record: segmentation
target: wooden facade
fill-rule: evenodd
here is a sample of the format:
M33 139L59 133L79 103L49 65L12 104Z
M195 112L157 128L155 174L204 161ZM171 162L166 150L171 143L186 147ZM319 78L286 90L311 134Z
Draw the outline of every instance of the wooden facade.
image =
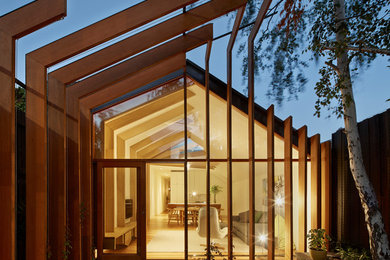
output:
M5 259L15 259L15 245L16 241L15 232L15 199L16 195L15 190L15 180L16 176L15 171L15 100L14 92L15 84L15 41L55 21L60 19L66 15L66 2L63 0L38 0L14 11L0 17L0 84L1 88L0 103L0 123L2 126L0 132L0 142L2 145L0 156L0 166L2 174L0 176L0 195L2 212L0 215L0 242L2 246L0 250L0 255ZM33 231L28 234L30 241L38 246L36 250L38 254L45 255L45 247L41 247L40 242L45 242L46 226L41 224L35 216L31 216L28 220L27 226ZM46 198L39 196L39 193L34 193L29 204L26 206L29 213L33 210L35 202L37 207L46 201ZM31 183L40 180L27 177ZM34 110L34 107L29 107L29 111ZM31 17L28 19L22 19L26 17ZM28 124L35 123L29 121ZM41 168L46 168L42 164Z
M112 259L103 253L102 217L102 198L95 194L102 194L102 181L101 170L105 167L136 164L140 171L140 186L144 183L144 165L148 160L139 161L97 160L97 171L94 175L92 161L97 158L92 145L93 120L91 111L128 93L173 73L179 72L190 77L204 86L206 91L206 137L205 142L207 178L207 215L210 216L210 163L214 160L210 156L210 111L209 102L210 92L218 94L221 90L214 87L217 81L209 73L209 60L213 35L212 25L200 26L233 10L239 9L227 50L228 66L228 84L221 95L227 102L227 158L219 160L228 163L228 259L233 257L232 224L232 163L236 161L232 155L232 106L237 107L248 115L248 159L237 160L249 164L249 258L254 259L256 255L255 212L255 167L257 162L267 162L268 259L275 259L275 162L284 162L285 193L286 235L284 255L286 259L293 259L293 223L299 221L299 239L297 250L302 251L306 250L307 208L307 162L311 162L311 227L330 227L329 217L326 213L329 208L329 184L325 183L329 175L329 143L321 146L318 134L308 140L306 126L297 131L292 128L292 119L288 118L284 122L274 116L273 105L265 111L254 103L254 74L253 51L254 39L272 1L264 1L249 39L249 95L248 100L231 89L231 52L245 8L246 0L214 0L189 10L141 32L74 62L48 74L47 68L82 52L194 2L189 0L152 0L143 2L30 53L26 57L27 106L26 119L27 144L26 148L27 192L27 259L45 259L48 247L54 259L60 258L68 238L72 244L69 259L91 259L93 246L97 247L99 259ZM0 136L8 143L0 165L13 174L9 176L2 175L1 184L7 184L7 189L1 191L0 198L11 198L4 207L13 213L15 193L13 182L15 178L14 159L15 148L12 142L15 138L13 99L14 67L14 40L61 17L65 12L64 1L37 1L27 6L29 14L33 5L40 7L35 23L29 23L30 28L16 28L14 32L3 37L6 55L1 56L0 80L10 86L7 93L1 97L1 122L10 126ZM8 232L1 233L0 240L10 247L3 254L14 260L15 228L15 215L1 214L1 223ZM187 65L185 52L207 43L204 72ZM267 158L257 158L255 152L255 124L261 124L267 132ZM293 220L293 160L299 164L298 197L299 220ZM284 158L275 158L275 137L284 138ZM140 232L141 247L135 259L146 259L146 240ZM187 126L187 77L184 77L185 128ZM185 185L188 169L187 140L184 159L175 161L184 164ZM185 245L184 256L188 258L187 210L185 210ZM207 217L207 252L210 259L210 219ZM0 20L0 33L4 33L2 27L15 29L3 16ZM299 158L293 159L292 149L299 149ZM87 78L83 78L108 67L109 68ZM80 221L81 210L86 218ZM182 34L184 35L167 42L165 41ZM140 203L140 207L145 209L147 205ZM163 42L165 44L146 50ZM141 189L139 196L145 196ZM185 209L188 205L185 197ZM68 231L72 236L66 237Z
M330 207L332 208L331 229L337 240L361 247L369 248L368 239L368 233L364 218L364 213L362 209L359 196L350 170L346 137L343 128L332 135L332 171L332 186L333 196ZM376 193L386 230L389 235L390 229L390 169L390 108L388 110L358 123L358 127L362 150L364 164L369 178Z

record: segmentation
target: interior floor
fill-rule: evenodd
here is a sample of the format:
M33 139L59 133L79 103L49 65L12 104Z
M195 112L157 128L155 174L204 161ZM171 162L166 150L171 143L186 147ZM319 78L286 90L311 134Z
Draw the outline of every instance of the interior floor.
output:
M184 259L184 251L176 250L179 252L174 252L176 248L184 247L184 226L183 224L172 221L168 224L168 219L167 214L164 213L151 218L147 226L147 259ZM178 246L173 237L171 237L172 241L168 241L170 249L166 247L159 252L155 251L151 252L150 249L153 243L153 239L161 233L166 233L169 232L176 232L183 235L179 238L183 241L182 245ZM194 245L189 236L189 259L205 259L205 253L204 251L206 243L200 245L204 249L198 251L190 250L195 247L199 247L199 244ZM137 244L137 240L134 238L128 247L120 246L115 250L105 250L106 253L110 253L127 254L135 251ZM267 259L267 251L263 248L256 247L256 259ZM249 248L247 245L244 251L240 252L236 250L234 253L236 259L247 259ZM191 220L188 225L188 233L196 232L196 226L191 223ZM242 242L238 237L233 236L234 243L240 243L239 248L243 249ZM227 248L222 247L221 249L222 255L220 259L227 256ZM275 259L283 258L285 257L277 255ZM205 237L203 241L206 241ZM219 257L215 258L219 260Z

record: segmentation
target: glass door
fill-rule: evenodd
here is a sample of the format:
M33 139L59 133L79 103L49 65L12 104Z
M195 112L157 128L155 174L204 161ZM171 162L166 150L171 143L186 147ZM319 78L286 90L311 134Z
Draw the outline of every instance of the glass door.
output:
M98 259L130 259L146 259L146 198L145 189L146 185L145 176L145 162L126 160L96 160L95 166L96 168L96 217L97 229L96 227Z

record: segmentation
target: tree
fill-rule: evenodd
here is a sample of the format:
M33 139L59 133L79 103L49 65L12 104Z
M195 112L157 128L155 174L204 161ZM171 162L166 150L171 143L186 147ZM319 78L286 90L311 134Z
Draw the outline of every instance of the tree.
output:
M369 236L370 250L374 259L390 259L390 253L388 237L385 231L382 216L379 210L379 204L364 167L357 124L355 103L352 86L354 77L365 68L379 55L390 55L390 9L390 0L369 0L365 1L357 0L317 0L306 2L302 0L279 0L268 12L269 19L265 23L265 28L259 33L259 37L256 43L255 54L256 74L261 70L267 69L271 71L271 81L267 95L281 105L285 98L297 98L299 93L304 90L307 80L304 74L304 69L308 64L301 51L312 53L316 62L325 62L319 70L320 78L314 87L318 98L315 105L316 110L315 115L320 116L321 109L326 108L339 117L343 117L348 146L350 167L364 212ZM243 23L248 23L254 20L260 5L259 1L249 0ZM244 58L242 75L246 76L247 58ZM251 28L247 27L242 31L242 35L248 35ZM242 44L239 49L239 53L245 53L246 45ZM281 13L280 21L275 21L276 14Z

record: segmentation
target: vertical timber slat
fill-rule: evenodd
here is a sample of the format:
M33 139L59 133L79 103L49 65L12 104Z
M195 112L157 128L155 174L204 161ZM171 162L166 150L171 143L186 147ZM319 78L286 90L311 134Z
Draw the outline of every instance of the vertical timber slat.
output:
M96 180L97 190L97 199L96 197L97 203L96 201L97 209L97 240L97 244L98 260L102 259L103 251L103 239L99 239L99 238L103 238L104 234L103 211L103 200L104 202L103 195L103 172L102 163L98 161L96 168L96 174L95 178L98 180Z
M207 186L207 241L207 259L210 259L211 252L210 247L211 240L210 235L210 104L209 97L210 93L209 82L209 62L211 51L212 41L208 41L206 50L205 59L205 85L206 91L205 95L206 115L205 114L206 120L206 168L207 182L206 180Z
M46 97L47 93L46 78L46 68L112 38L126 31L144 24L152 20L160 17L193 1L177 0L173 1L166 1L156 7L150 7L151 1L136 6L136 8L130 8L70 35L29 54L27 59L35 61L26 62L26 64L34 64L34 68L28 66L26 71L27 77L27 85L32 88L27 93L27 110L27 121L29 121L31 114L31 121L35 121L35 118L40 117L39 121L43 121L42 129L37 131L33 129L27 131L27 146L34 145L35 153L27 153L27 170L35 173L39 171L39 175L46 175L47 171L46 167L39 167L47 162L46 157L47 147L39 147L47 144L46 137L48 129L46 123ZM80 200L72 201L73 210L71 211L73 223L78 223L77 226L71 225L73 248L71 257L79 258L81 248L80 239L79 211L80 205ZM37 240L34 236L45 236L47 223L44 223L45 229L38 232L27 232L27 240L31 241L32 247L27 242L27 250L32 250L32 253L27 253L28 257L37 254L42 254L46 249L46 238ZM40 14L45 13L58 12L60 8L53 8L60 6L66 7L66 0L60 0L52 1L46 0L36 2L46 2L48 6L41 7L39 12L34 13L34 18ZM40 212L40 217L30 216L28 221L46 221L47 209L43 209L27 206L27 214L35 215ZM33 198L36 193L41 193L35 189L45 189L47 181L46 177L38 176L42 181L38 187L27 187L27 191L31 196L27 195L28 200ZM33 83L29 78L36 78L36 75L27 75L30 73L39 75L44 78ZM35 223L31 224L27 224L27 230L30 226L34 230L40 224ZM77 188L80 184L75 182L74 179L70 182ZM61 239L65 235L58 232L58 237L55 239ZM38 246L32 245L41 240L42 245ZM58 19L62 16L61 12L54 17ZM36 99L34 96L37 92L41 99ZM142 13L142 19L137 19L138 14ZM32 124L27 123L26 128L32 127ZM76 171L71 174L74 176L80 173ZM29 113L28 110L34 111L35 115ZM88 252L90 248L86 248L83 252ZM63 136L64 142L66 144L66 136ZM81 197L78 193L74 197ZM106 32L110 32L102 34L97 32ZM47 205L47 200L42 203ZM35 142L29 141L32 139L36 140ZM32 104L36 101L38 104ZM33 180L32 184L36 186ZM43 91L39 90L43 87ZM40 110L36 110L39 106ZM32 236L31 240L28 236ZM139 12L142 10L146 12ZM25 21L25 19L19 19Z
M268 224L268 260L274 259L275 255L275 231L274 233L275 225L275 209L274 204L275 206L274 193L275 188L274 181L274 152L275 154L274 147L274 107L272 104L267 110L267 190L268 190L267 194L268 202L267 200Z
M12 36L0 30L0 84L1 88L0 103L0 142L1 146L0 153L0 195L1 205L0 224L0 241L1 245L0 250L0 255L5 259L15 259L15 182L16 178L15 169L15 92L15 41Z
M50 152L48 154L48 192L49 196L48 205L48 241L50 250L54 259L58 259L62 257L62 252L64 249L65 237L67 221L66 216L66 146L65 139L61 137L65 135L66 127L64 127L66 120L62 109L65 105L65 93L58 91L52 91L48 90L48 104L47 108L48 118L48 148ZM54 78L49 76L48 84L53 86L54 88L66 90L65 88L61 88L61 83ZM61 236L57 234L63 234Z
M251 260L255 258L255 231L254 218L255 202L254 198L255 194L255 152L254 137L255 139L254 130L254 65L255 67L254 58L254 41L257 34L263 21L267 11L272 1L273 0L264 0L261 6L254 25L252 29L248 38L248 140L249 168L249 237L249 257Z
M298 131L298 149L299 157L298 162L299 166L298 181L298 220L299 218L298 225L298 243L297 250L301 252L306 252L306 244L307 222L307 185L306 181L307 169L307 127L303 125Z
M0 132L0 142L2 146L0 154L0 170L3 174L0 177L0 199L2 202L2 213L0 217L0 228L1 232L0 239L1 246L0 253L1 257L5 259L14 259L16 255L15 252L16 243L15 208L16 188L15 183L16 179L15 164L15 144L16 140L15 129L15 41L20 38L48 25L49 24L58 20L66 15L66 0L37 0L7 14L0 17L0 86L2 87L0 101L0 125L2 126ZM26 208L27 219L26 228L34 230L41 227L34 226L34 222L40 219L39 212L35 211L34 200L36 198L39 206L45 206L45 199L41 197L41 192L36 190L35 187L26 187ZM38 256L44 257L46 254L46 237L32 232L26 232L27 248L27 258ZM26 186L28 186L35 181L27 173L26 180ZM34 164L34 160L27 159L26 166L26 170L31 173L28 162ZM27 116L27 121L30 127L32 123ZM30 244L34 243L38 248L33 248ZM32 144L28 137L26 143ZM29 19L22 19L28 15ZM29 110L37 109L35 106ZM27 158L31 155L27 152ZM47 210L43 209L44 215ZM32 198L30 195L37 196Z
M321 228L325 230L327 234L331 234L331 229L330 222L332 211L331 202L332 198L331 179L332 179L331 174L331 143L332 142L328 141L321 144Z
M286 232L285 237L285 259L293 259L293 184L292 161L292 117L288 117L284 122L284 169L285 191L285 228Z
M26 253L27 259L43 259L46 257L47 241L47 112L46 105L47 101L46 92L46 81L45 68L27 55L26 58L26 79L27 83L26 102L26 231Z
M321 154L320 139L320 135L318 134L310 137L311 171L311 185L310 183L311 191L311 214L310 212L311 220L311 229L317 229L321 227Z
M233 210L232 205L232 192L233 194L232 185L233 176L232 169L232 50L238 31L239 27L245 11L245 7L241 7L238 11L235 20L232 31L231 37L230 37L227 49L227 98L226 96L227 104L227 158L228 162L227 169L228 167L227 180L227 191L228 199L227 197L228 223L228 259L232 259L233 255L233 237L232 232L233 228L232 221Z
M188 92L187 85L187 76L185 68L184 70L183 76L184 86L184 92L183 90L184 96L184 148L185 152L184 153L184 203L185 220L184 218L185 224L185 259L188 259L188 164L188 131L188 120L187 116L188 112L187 103L187 90Z
M132 74L148 66L170 57L173 53L177 53L186 51L207 42L207 40L212 39L212 25L207 25L174 40L136 57L88 78L66 88L67 96L67 106L68 148L68 172L78 172L78 168L84 173L80 177L80 183L81 201L87 209L86 218L88 219L82 226L82 248L92 248L92 242L91 238L92 234L92 186L90 170L90 164L92 149L90 142L82 142L79 140L90 140L91 132L90 125L82 123L90 120L79 120L79 98L99 90L105 87L111 82L116 82L124 80ZM90 259L90 250L82 250L82 255L83 259ZM80 117L89 117L89 111L83 111L80 115ZM103 156L94 156L94 158L99 158ZM80 131L79 136L76 131ZM80 122L80 128L77 127Z

